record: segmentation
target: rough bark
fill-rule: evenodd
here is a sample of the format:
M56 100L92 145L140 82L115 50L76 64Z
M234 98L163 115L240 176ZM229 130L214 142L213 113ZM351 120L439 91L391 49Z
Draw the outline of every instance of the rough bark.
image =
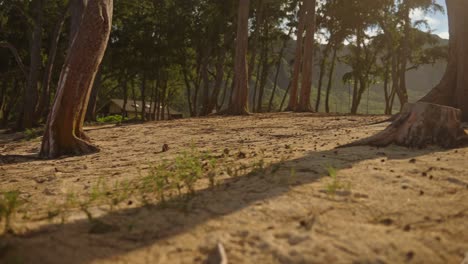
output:
M306 20L307 9L310 1L305 1L301 7L299 13L299 18L297 32L297 37L295 54L294 59L293 73L290 87L289 92L289 101L288 105L284 111L292 111L296 110L298 102L298 98L299 80L302 66L302 62L303 46L304 36L303 38L305 28Z
M392 124L383 131L373 136L355 142L341 147L368 145L379 147L384 147L393 144L415 148L422 148L431 145L437 145L446 148L452 148L468 142L468 137L461 125L461 110L447 106L419 102L414 104L406 104L398 117Z
M249 113L248 108L248 69L246 60L248 45L248 29L249 7L250 0L239 0L238 23L237 32L236 49L234 73L234 88L233 97L229 108L226 112L226 114L237 115L245 115Z
M309 112L313 111L311 105L310 99L311 95L312 85L313 54L314 46L315 22L315 12L316 0L309 0L307 15L306 30L306 34L304 42L304 60L302 74L301 92L299 98L299 103L295 111L302 112Z
M40 156L44 158L56 158L60 156L70 154L79 155L98 151L98 148L89 143L87 138L82 132L84 117L81 113L86 111L91 89L95 76L103 57L109 37L111 28L113 0L96 0L90 2L87 6L84 12L83 18L75 38L71 46L63 67L60 78L56 97L49 116L41 148Z

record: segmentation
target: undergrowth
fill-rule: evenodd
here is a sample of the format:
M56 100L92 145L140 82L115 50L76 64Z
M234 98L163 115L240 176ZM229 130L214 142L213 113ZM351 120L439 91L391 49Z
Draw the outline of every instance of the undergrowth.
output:
M272 165L266 163L262 154L257 161L249 165L244 163L238 164L234 161L241 159L235 154L230 155L226 151L220 155L216 155L209 151L201 151L193 146L191 148L178 154L173 160L164 160L157 164L150 164L146 171L139 171L140 177L130 181L118 181L110 182L106 179L100 179L90 187L88 193L80 194L69 191L63 200L49 204L46 217L40 219L52 221L58 217L61 224L67 223L70 216L79 212L85 215L88 221L99 230L106 226L95 217L96 212L110 212L121 206L129 207L143 205L174 206L186 209L190 201L196 194L196 190L201 188L208 183L211 190L215 190L218 185L218 177L222 175L229 177L236 177L244 175L251 176L256 175L263 179L268 173L274 180L282 163ZM15 212L25 203L19 199L19 192L14 191L0 194L0 221L4 222L4 230L13 233L11 225ZM291 170L291 176L279 180L279 184L289 184L295 180L296 176L295 170Z

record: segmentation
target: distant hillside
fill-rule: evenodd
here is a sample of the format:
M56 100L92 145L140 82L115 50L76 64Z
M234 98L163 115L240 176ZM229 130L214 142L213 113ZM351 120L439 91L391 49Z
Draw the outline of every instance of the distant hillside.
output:
M433 65L425 65L420 67L416 70L412 70L407 73L407 85L410 101L416 101L424 95L438 83L444 72L447 61L440 61ZM342 82L342 78L344 74L350 71L350 67L342 63L338 62L336 67L331 96L330 101L330 105L332 112L348 113L350 108L350 92L352 88ZM380 114L384 114L385 102L384 97L383 84L378 84L371 87L363 96L361 104L359 108L359 113ZM288 86L290 78L291 70L289 65L293 60L296 42L291 40L285 53L279 77L278 86L280 90L275 98L275 105L279 105L282 97ZM312 97L312 101L315 105L315 100L317 92L317 85L319 73L319 60L320 54L315 54L315 66L313 74L314 78L314 85ZM273 68L270 75L265 98L270 97L274 79L275 68ZM440 39L440 45L448 45L448 40ZM327 78L324 78L323 90L326 90ZM395 100L396 103L394 109L398 109L399 105L398 100ZM346 47L340 52L345 55L347 51ZM325 92L322 92L322 102L324 102ZM321 111L324 111L324 104L321 102Z

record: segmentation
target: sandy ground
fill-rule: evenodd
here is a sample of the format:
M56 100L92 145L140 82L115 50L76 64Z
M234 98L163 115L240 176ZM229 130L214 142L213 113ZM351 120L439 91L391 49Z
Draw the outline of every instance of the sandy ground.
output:
M217 244L224 245L229 263L455 263L461 263L468 251L468 148L445 150L433 147L421 151L394 146L382 149L359 147L335 150L336 146L374 133L384 128L386 124L368 125L385 117L318 116L313 114L283 114L254 115L249 117L217 117L120 126L92 127L88 134L103 151L92 155L48 161L29 159L30 155L38 152L40 139L29 141L12 141L15 136L0 135L0 187L2 191L18 189L29 204L18 213L14 225L15 235L0 235L0 263L216 263ZM130 200L112 211L95 210L98 220L112 227L108 232L90 232L90 224L82 213L75 211L63 225L59 220L44 220L43 214L72 191L84 195L100 179L110 182L141 177L151 164L156 164L164 159L172 159L179 152L190 148L191 143L200 149L220 154L229 149L235 164L252 164L261 159L277 169L255 174L219 175L217 187L209 188L207 179L198 184L196 194L184 207L174 206L143 205ZM334 195L327 192L332 181L325 170L326 165L336 168L339 182L348 187ZM168 143L170 151L162 153L161 146Z

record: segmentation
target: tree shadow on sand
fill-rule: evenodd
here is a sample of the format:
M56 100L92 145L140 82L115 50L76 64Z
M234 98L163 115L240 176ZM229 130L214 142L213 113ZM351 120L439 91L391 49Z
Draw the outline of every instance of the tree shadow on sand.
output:
M279 197L288 193L291 187L313 183L327 175L325 168L328 164L339 170L351 167L355 164L366 160L386 157L388 160L397 159L408 159L443 150L432 148L424 150L409 150L392 146L391 149L381 149L366 147L358 147L309 153L301 158L271 165L280 166L277 175L290 176L292 167L296 171L296 175L291 185L287 184L281 184L273 175L251 174L230 178L220 183L213 189L209 188L197 191L194 198L189 202L190 209L186 210L171 207L163 208L157 205L153 205L121 210L107 214L96 219L114 228L100 234L90 234L91 224L86 220L80 220L64 224L52 224L19 236L4 235L0 240L4 245L0 253L0 263L13 259L19 259L26 263L88 263L101 259L107 259L129 253L157 243L163 240L188 232L198 226L211 220L227 216L258 203ZM357 175L357 177L366 177L366 175Z

